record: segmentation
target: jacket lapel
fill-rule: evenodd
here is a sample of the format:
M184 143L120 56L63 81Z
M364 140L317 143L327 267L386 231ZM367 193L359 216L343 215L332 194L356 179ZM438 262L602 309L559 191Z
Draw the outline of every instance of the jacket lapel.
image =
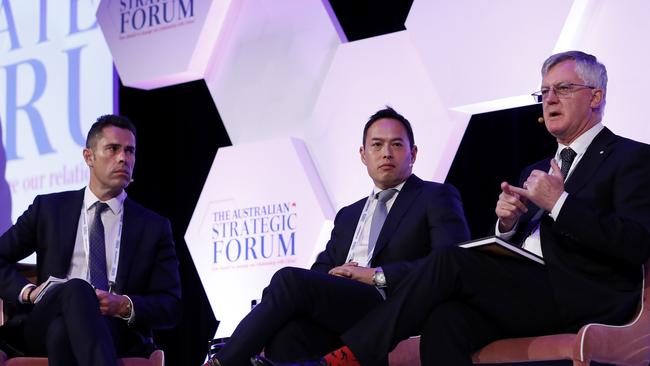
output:
M571 194L577 191L589 182L606 157L611 153L611 145L616 141L617 137L609 129L604 128L594 139L586 150L585 154L565 183L565 190Z
M141 218L137 213L137 206L127 197L124 203L123 211L123 218L118 267L115 287L118 294L124 292L128 276L134 257L137 242L143 227L143 222Z
M388 244L389 238L392 238L402 219L408 211L420 191L420 187L422 186L422 180L412 174L407 180L398 195L390 210L378 237L373 254L373 261L384 247Z
M57 261L53 268L53 273L47 274L59 277L66 277L69 269L76 241L80 216L83 205L84 189L71 193L71 199L66 201L62 204L59 212L66 213L58 216L60 232L59 242L60 244L60 255L55 257Z
M361 215L366 204L367 198L359 201L350 206L350 216L345 221L346 225L345 234L341 243L346 243L346 245L339 250L337 250L338 255L336 255L337 263L343 264L346 260L352 245L354 239L354 235L360 219Z

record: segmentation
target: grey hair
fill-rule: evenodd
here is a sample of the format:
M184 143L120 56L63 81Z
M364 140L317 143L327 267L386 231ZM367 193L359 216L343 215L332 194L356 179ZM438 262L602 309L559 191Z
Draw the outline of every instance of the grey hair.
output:
M575 71L585 84L603 90L602 102L597 111L602 115L605 108L607 83L608 80L606 67L594 56L580 51L568 51L566 52L558 53L551 56L543 63L541 71L542 77L546 76L550 69L562 62L570 60L575 61Z

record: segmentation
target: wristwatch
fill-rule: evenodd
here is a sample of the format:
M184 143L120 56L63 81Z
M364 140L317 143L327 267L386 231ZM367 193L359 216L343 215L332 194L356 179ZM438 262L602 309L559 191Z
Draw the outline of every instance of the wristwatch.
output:
M381 267L377 267L372 277L374 285L379 288L384 288L387 286L386 283L386 278L382 268Z
M132 301L129 297L125 295L120 295L124 298L122 301L122 307L118 315L119 317L123 319L128 320L131 318L133 309L132 306ZM126 312L126 315L124 316L119 315L120 314L124 312Z

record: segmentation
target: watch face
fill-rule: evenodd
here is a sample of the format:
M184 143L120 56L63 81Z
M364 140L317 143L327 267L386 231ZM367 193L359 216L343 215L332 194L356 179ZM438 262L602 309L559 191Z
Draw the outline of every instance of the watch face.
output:
M385 276L383 272L375 272L373 276L373 280L376 286L381 287L386 285L386 281Z

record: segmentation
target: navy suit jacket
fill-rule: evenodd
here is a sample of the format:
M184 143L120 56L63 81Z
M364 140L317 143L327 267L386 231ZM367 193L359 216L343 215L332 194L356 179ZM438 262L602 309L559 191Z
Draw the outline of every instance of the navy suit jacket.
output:
M540 226L541 245L549 276L553 284L556 300L562 306L566 322L577 327L594 318L619 323L626 322L638 303L642 280L641 266L650 258L650 146L615 135L606 127L594 139L565 184L565 190L569 194L556 220L544 214ZM534 168L548 172L551 159L546 159L526 169L522 175L522 183ZM538 209L534 204L520 220L519 228L525 228L528 222ZM523 240L522 230L518 231L519 240Z
M169 221L127 198L124 203L123 224L118 269L115 282L115 292L129 296L133 302L135 317L130 327L147 337L151 335L151 330L172 327L178 322L181 313L180 298L180 282L177 259ZM17 302L19 294L28 281L17 272L13 264L35 252L37 256L38 283L42 283L50 276L65 278L68 272L74 247L78 224L83 203L84 190L55 193L37 196L32 204L0 238L0 297L6 301Z
M386 276L388 286L387 291L388 296L394 290L403 277L433 250L450 246L470 239L469 230L466 223L459 193L452 185L424 181L412 174L402 188L389 212L378 238L371 263L372 267L381 266ZM349 206L343 208L337 213L330 239L324 251L319 254L311 269L327 273L330 269L345 263L358 222L367 198L363 198Z

